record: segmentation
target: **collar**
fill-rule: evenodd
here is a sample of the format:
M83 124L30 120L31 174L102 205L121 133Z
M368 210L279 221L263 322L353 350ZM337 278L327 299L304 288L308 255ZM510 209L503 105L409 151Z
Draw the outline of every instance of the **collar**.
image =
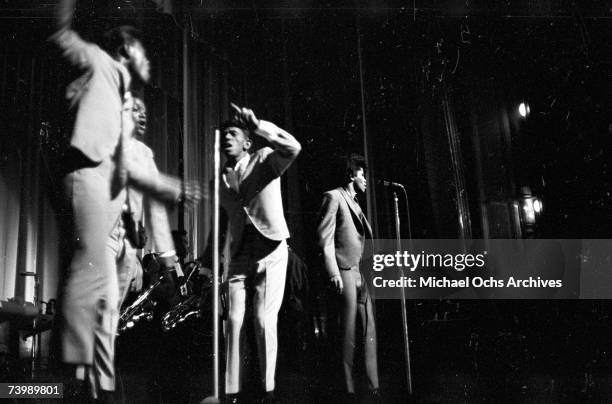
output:
M356 191L352 191L348 188L346 187L342 187L342 188L346 193L352 200L356 201L357 193Z
M244 169L247 165L250 159L250 154L248 153L239 160L238 161L234 167L235 172L236 171L240 168Z
M243 169L247 167L249 160L250 162L250 154L248 153L235 163L233 167L229 163L226 163L225 167L231 167L235 170L233 171L238 171L239 169Z

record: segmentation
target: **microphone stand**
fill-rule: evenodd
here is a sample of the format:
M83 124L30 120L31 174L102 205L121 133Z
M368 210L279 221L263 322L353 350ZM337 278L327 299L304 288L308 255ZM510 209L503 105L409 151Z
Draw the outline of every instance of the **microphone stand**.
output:
M214 175L213 186L213 235L212 246L213 250L212 254L213 278L213 303L212 307L213 313L212 317L213 323L213 395L205 398L201 403L204 404L219 404L219 314L218 310L219 296L219 207L220 203L219 194L220 151L220 131L215 129L214 148L214 167L213 171Z
M34 381L37 362L40 353L41 343L40 333L36 332L41 311L39 307L40 289L40 275L34 272L27 271L19 274L23 277L27 277L30 276L34 278L35 285L34 286L34 291L33 302L34 306L37 310L37 316L32 321L32 330L33 330L30 354L30 377L32 381Z
M408 328L405 286L402 286L401 291L401 311L402 315L403 337L405 352L405 359L408 395L412 396L413 392L412 383L411 365ZM396 239L396 247L397 251L402 251L400 227L400 221L397 192L393 191L394 210ZM405 275L405 271L404 267L401 267L401 280Z

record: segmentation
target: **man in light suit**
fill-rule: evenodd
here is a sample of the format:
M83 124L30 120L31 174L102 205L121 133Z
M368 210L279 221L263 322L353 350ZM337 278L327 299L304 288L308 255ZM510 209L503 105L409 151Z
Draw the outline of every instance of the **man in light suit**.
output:
M263 388L266 393L264 401L272 401L275 387L275 371L277 352L277 318L283 297L288 255L286 240L289 234L283 212L280 177L296 158L301 149L299 142L290 134L269 122L258 120L250 109L237 107L232 104L235 118L222 127L222 149L227 161L220 176L220 201L223 215L221 229L227 229L222 235L229 244L230 255L226 280L228 284L228 319L226 325L226 361L225 390L230 402L239 402L244 380L243 363L246 344L241 337L246 307L247 287L253 286L253 310L255 334ZM268 142L269 146L252 152L253 141L252 136L257 136Z
M379 398L379 389L377 363L375 319L372 300L369 294L366 282L360 271L359 266L363 252L366 238L372 238L372 232L369 224L359 205L356 196L366 192L365 163L355 158L349 158L343 174L342 186L327 192L324 195L317 232L319 247L322 249L324 264L331 286L340 295L342 334L342 359L346 392L353 401L355 396L355 390L353 374L356 322L358 314L361 319L364 332L364 343L365 367L370 393L375 398Z
M100 356L113 356L109 352L113 345L119 295L116 264L112 253L107 247L109 237L119 220L126 193L121 187L110 189L116 170L115 154L121 135L125 116L130 116L129 91L133 75L146 82L149 78L149 63L141 43L137 38L133 29L123 28L111 31L106 37L105 49L82 39L71 27L75 0L64 0L59 3L58 16L59 30L52 38L70 62L83 71L83 75L68 86L67 95L76 114L68 152L64 165L67 173L63 180L66 200L72 213L73 227L72 235L73 251L61 302L63 319L62 338L62 358L65 363L77 365L76 379L85 381L94 398L110 401L114 383Z
M166 203L150 195L145 194L137 188L130 186L126 189L127 195L126 203L123 208L125 213L131 215L135 222L140 221L146 217L148 234L152 235L153 247L166 261L164 265L169 266L178 261L175 251L169 224ZM119 295L117 310L119 311L132 283L137 290L141 288L143 272L140 261L137 256L137 248L125 237L127 225L124 214L116 224L109 235L106 248L108 253L116 263ZM154 160L152 150L142 142L143 137L146 130L146 110L145 105L141 98L133 97L132 116L135 123L135 128L132 137L128 138L123 151L126 155L129 169L133 176L147 176L153 179L160 175ZM96 359L100 367L106 370L98 374L98 383L103 386L115 385L114 357L116 330L117 324L114 320L115 333L110 336L104 350L98 353ZM82 364L77 368L79 373L85 373L86 368ZM174 192L180 192L179 188Z
M125 207L132 216L134 222L144 221L147 235L152 237L152 249L162 258L168 257L173 262L178 262L168 217L167 205L161 200L151 195L143 193L138 187L128 186L127 191L127 203ZM133 177L135 171L140 171L142 176L153 178L160 175L159 171L155 162L153 152L144 142L147 121L146 108L143 100L139 97L134 97L133 108L133 117L136 124L133 136L129 140L125 150ZM142 286L142 267L137 257L137 248L126 238L123 243L125 251L119 251L118 274L119 278L120 300L119 309L125 297L133 280L138 291ZM121 226L125 227L126 223L122 220Z
M116 230L126 196L125 185L128 181L162 198L175 200L183 197L179 180L163 176L148 178L135 171L129 174L130 168L121 166L126 139L130 137L133 129L131 87L134 80L146 82L150 79L149 62L137 31L130 27L119 27L106 33L102 47L82 39L71 27L76 0L62 0L58 7L58 32L50 39L56 43L70 63L82 70L82 75L68 86L66 95L75 114L70 143L64 164L66 174L63 180L66 199L71 215L72 232L69 237L73 248L71 260L62 293L61 310L63 321L61 334L62 358L65 363L77 366L76 378L85 382L93 397L110 402L115 385L107 363L113 363L113 344L118 316L119 290L115 252L119 247L120 239L108 237ZM167 266L173 265L169 257Z

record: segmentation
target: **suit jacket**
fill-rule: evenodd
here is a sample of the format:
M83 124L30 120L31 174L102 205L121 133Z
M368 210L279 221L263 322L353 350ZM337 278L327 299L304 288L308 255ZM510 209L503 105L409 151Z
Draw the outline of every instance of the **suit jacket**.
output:
M152 240L154 251L163 253L170 250L174 250L174 244L169 223L166 205L154 196L144 194L137 188L132 187L128 187L128 194L130 206L136 221L141 220L146 216L145 226L147 230L147 234ZM142 142L132 138L127 149L128 158L132 167L130 174L138 178L143 178L147 177L153 180L160 175L154 160L154 156L152 150Z
M325 267L330 277L339 275L339 269L348 269L359 265L362 255L366 238L372 238L371 228L361 209L344 188L340 187L325 193L320 214L320 219L317 231L319 248L322 248Z
M256 133L268 140L272 147L264 147L249 155L249 159L238 180L238 193L229 187L222 179L220 183L220 204L224 211L222 227L228 227L222 236L227 235L226 240L229 244L231 257L236 253L240 245L247 217L261 234L268 239L279 241L289 238L289 231L284 217L281 190L280 177L296 158L301 149L299 142L291 135L270 122L261 121Z
M121 115L123 100L123 94L130 84L130 75L125 67L96 45L85 41L74 31L70 29L62 29L50 38L60 47L65 57L74 65L84 70L83 75L68 86L66 94L72 106L77 108L73 131L70 144L94 162L100 162L114 153L118 143L121 131Z

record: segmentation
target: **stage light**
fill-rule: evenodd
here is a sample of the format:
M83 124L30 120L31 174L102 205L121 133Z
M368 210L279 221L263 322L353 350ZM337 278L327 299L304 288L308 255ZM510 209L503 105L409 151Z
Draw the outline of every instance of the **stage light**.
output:
M533 208L535 213L537 214L541 213L543 207L542 203L539 199L535 198L533 202Z
M524 197L522 201L523 219L526 225L531 225L535 224L536 220L535 210L533 200L531 197Z
M529 105L524 102L522 102L519 104L518 111L521 117L526 118L528 114L529 116L530 110L530 109Z
M536 223L537 219L543 208L542 201L532 194L530 187L525 186L521 188L520 206L521 204L521 218L525 233L529 232L533 227Z

